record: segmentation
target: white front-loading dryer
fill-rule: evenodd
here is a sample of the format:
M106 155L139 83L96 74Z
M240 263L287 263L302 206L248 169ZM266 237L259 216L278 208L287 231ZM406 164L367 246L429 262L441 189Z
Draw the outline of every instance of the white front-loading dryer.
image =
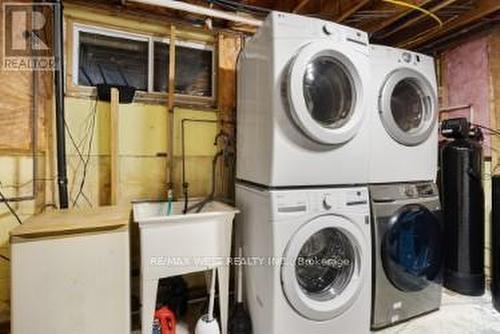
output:
M370 162L369 183L384 183L426 181L434 181L437 176L438 150L438 109L436 77L434 59L428 56L405 50L376 45L371 45L370 55L371 85L369 109L370 129Z
M352 333L361 334L370 333L371 261L370 214L367 187L282 190L270 190L245 184L236 184L236 204L242 210L237 222L238 230L241 234L245 266L245 283L246 301L251 315L254 334Z
M323 20L278 12L272 12L257 33L246 42L238 62L237 150L237 179L268 187L366 184L368 179L368 159L367 150L369 136L365 114L367 90L369 83L369 55L368 36L364 32Z

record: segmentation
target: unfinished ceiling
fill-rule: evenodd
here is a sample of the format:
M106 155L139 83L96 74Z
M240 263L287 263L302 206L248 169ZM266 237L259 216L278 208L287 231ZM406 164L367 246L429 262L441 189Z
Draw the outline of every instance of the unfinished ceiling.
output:
M387 0L279 0L275 1L265 0L241 0L242 3L318 17L328 19L368 31L371 35L373 42L409 48L420 48L434 41L460 34L462 29L478 28L479 25L490 24L499 18L500 0L403 0L399 1ZM414 7L418 7L435 15L434 17ZM226 2L217 0L212 2Z
M500 22L500 0L190 0L185 2L246 15L258 18L264 18L269 10L277 10L326 19L362 29L370 33L372 42L420 50L430 50L450 41ZM236 28L231 23L216 21L215 24L231 28ZM197 19L193 15L177 12L178 17ZM133 6L132 1L122 0L116 1L127 6ZM239 24L238 29L243 29Z
M143 3L189 3L242 16L251 19L263 19L270 10L289 12L330 20L361 29L370 33L372 42L428 52L436 50L458 39L469 36L471 33L489 28L500 22L500 0L189 0L185 1L163 0L67 0L64 2L74 2L94 7L111 6L118 10L125 8L137 14L163 16L193 24L204 25L205 17L181 10L171 10ZM212 23L215 27L232 29L251 33L256 30L255 26L232 22L222 19L214 19Z

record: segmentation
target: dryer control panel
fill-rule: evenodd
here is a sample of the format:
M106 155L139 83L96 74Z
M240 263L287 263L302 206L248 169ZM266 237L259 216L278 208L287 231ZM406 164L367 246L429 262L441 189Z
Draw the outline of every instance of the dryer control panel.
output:
M438 190L436 184L429 182L420 182L418 183L409 183L393 185L380 185L372 186L371 189L372 200L376 202L388 202L400 200L419 199L417 198L438 197Z
M308 213L317 213L328 212L342 214L343 212L350 213L369 214L369 202L368 189L363 187L354 187L352 188L340 188L304 190L276 191L273 203L273 210L275 214L282 215L300 215Z

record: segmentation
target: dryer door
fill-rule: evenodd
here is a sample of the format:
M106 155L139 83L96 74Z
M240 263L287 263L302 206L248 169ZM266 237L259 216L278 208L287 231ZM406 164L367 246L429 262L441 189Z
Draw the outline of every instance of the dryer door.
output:
M438 115L436 94L435 90L429 81L422 74L410 69L400 69L389 74L382 89L379 99L379 111L382 122L386 130L392 138L403 145L412 146L417 145L425 141L431 134L434 130Z
M354 61L355 55L350 56L348 51L340 52L339 43L322 41L310 43L301 49L291 63L285 83L287 91L288 104L292 118L298 127L311 139L321 144L331 145L344 143L350 140L357 132L363 119L364 110L362 103L364 94L362 82Z
M388 228L383 238L381 246L382 263L386 275L390 282L398 289L405 292L416 292L424 289L439 278L442 266L442 230L440 218L425 207L418 204L409 204L399 209L390 220Z
M355 302L359 294L364 277L361 275L362 269L369 264L364 262L364 246L366 242L362 236L361 231L350 221L343 217L332 215L325 215L310 221L297 231L289 242L285 252L281 272L283 291L291 306L302 316L313 320L322 321L331 319L342 313Z

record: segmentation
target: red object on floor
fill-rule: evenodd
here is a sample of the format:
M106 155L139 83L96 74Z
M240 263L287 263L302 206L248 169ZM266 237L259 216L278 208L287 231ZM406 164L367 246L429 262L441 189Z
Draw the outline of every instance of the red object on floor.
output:
M176 321L175 314L167 307L163 306L155 312L155 318L159 319L161 328L161 333L164 334L175 334L176 332Z

